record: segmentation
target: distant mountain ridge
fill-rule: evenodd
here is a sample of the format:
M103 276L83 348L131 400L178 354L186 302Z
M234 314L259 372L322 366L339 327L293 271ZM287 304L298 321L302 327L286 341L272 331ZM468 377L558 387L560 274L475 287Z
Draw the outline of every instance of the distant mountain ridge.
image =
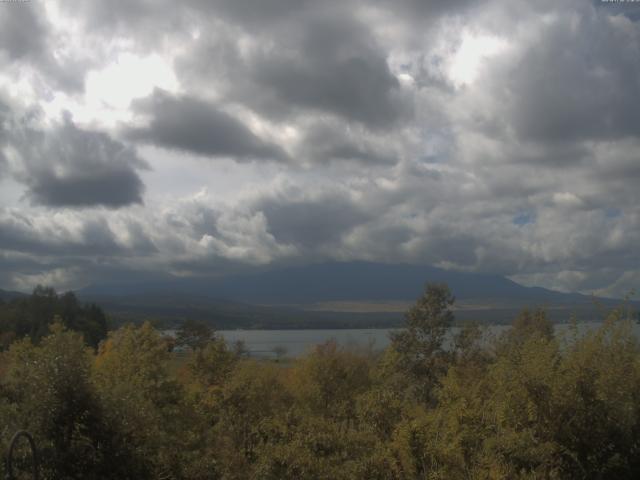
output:
M7 301L27 296L27 294L21 292L13 291L9 291L0 289L0 300Z
M458 322L472 321L497 324L510 323L523 308L544 307L553 322L567 322L573 315L580 321L602 320L604 312L622 304L620 300L598 299L599 306L595 305L591 296L574 293L563 293L537 287L526 287L499 275L449 271L434 267L363 262L331 262L230 275L219 278L182 278L167 276L94 284L75 291L81 301L98 303L116 323L146 320L158 321L161 325L174 326L186 318L205 321L220 329L249 328L284 329L295 328L354 328L397 327L403 325L403 313L422 293L426 282L446 283L456 298L455 317ZM22 293L0 290L0 299L6 301L27 295ZM640 302L630 302L634 310L640 310Z
M520 302L572 302L589 300L588 296L577 294L568 294L537 287L525 287L504 277L496 275L449 271L429 266L399 265L363 262L332 262L296 267L291 267L259 272L233 275L217 279L205 278L183 278L165 279L151 283L142 283L95 284L79 290L79 296L113 296L170 293L182 293L214 299L219 299L256 304L303 304L333 301L414 301L422 292L426 282L442 282L447 284L459 301L488 301L509 299Z
M115 317L125 321L155 318L170 324L186 318L208 321L218 328L346 328L393 327L403 325L402 312L420 296L427 282L447 283L456 298L456 320L509 324L522 308L544 306L553 322L567 322L573 313L580 320L588 321L602 319L590 296L574 293L568 294L537 287L525 287L499 275L449 271L429 266L399 265L363 262L332 262L233 275L222 278L166 278L140 282L96 284L75 292L83 301L95 301ZM601 303L607 309L621 302L605 298ZM401 308L389 309L392 304Z

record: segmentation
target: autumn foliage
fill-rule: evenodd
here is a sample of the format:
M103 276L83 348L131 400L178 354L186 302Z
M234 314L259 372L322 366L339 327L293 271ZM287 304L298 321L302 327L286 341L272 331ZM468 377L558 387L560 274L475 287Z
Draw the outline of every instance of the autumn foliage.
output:
M126 326L110 333L97 350L90 348L81 334L56 322L38 342L28 338L14 340L0 358L0 441L5 447L11 433L21 428L33 432L42 452L43 478L60 479L432 479L631 479L640 476L640 347L622 310L612 312L600 327L585 333L576 326L557 336L541 310L522 312L511 329L493 339L477 326L464 327L451 336L453 298L444 285L430 285L407 315L407 327L393 335L391 345L385 351L344 349L333 342L320 345L303 358L275 361L251 359L233 350L208 329L189 324L181 339L190 346L185 354L170 352L165 339L150 325Z

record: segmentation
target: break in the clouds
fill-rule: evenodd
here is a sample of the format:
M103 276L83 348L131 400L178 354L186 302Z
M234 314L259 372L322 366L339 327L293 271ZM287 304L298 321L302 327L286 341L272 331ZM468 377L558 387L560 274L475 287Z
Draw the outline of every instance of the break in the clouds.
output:
M623 295L640 281L640 259L635 252L640 236L640 120L637 106L640 101L640 6L581 0L527 2L518 0L396 1L189 0L184 2L134 0L114 3L57 1L0 2L0 287L27 288L40 281L63 288L128 277L146 279L162 275L220 275L249 268L331 260L362 260L430 264L446 268L504 274L529 285Z

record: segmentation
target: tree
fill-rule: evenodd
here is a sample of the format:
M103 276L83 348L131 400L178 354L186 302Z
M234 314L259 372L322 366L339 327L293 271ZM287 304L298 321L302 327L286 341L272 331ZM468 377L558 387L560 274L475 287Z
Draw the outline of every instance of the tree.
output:
M446 332L451 327L454 317L451 309L455 300L446 284L427 284L424 293L406 313L406 329L391 335L391 346L398 354L399 367L415 381L415 393L418 399L427 402L433 402L433 390L442 376L446 372L448 356L447 352L443 349L443 342Z
M218 417L215 427L220 454L224 463L224 478L234 479L257 478L250 474L253 465L256 461L261 445L272 442L281 437L282 419L292 407L292 397L281 381L281 369L273 364L244 360L237 364L232 374L222 387L217 404Z
M187 367L192 377L204 388L217 387L223 384L228 378L239 358L235 352L230 351L226 343L223 339L214 339L201 348L194 351L187 362Z
M114 470L118 475L118 469L114 468L115 452L111 445L112 433L102 420L102 411L90 379L91 353L86 347L80 334L65 330L58 317L51 327L51 335L45 336L39 346L27 339L14 343L6 355L7 369L3 379L3 388L15 406L14 414L9 418L16 422L9 425L12 432L26 428L36 436L44 478L113 478Z
M117 441L130 446L136 459L131 475L138 478L164 478L168 475L178 475L180 468L179 459L184 430L179 423L189 416L184 404L182 388L169 374L168 367L169 353L161 336L148 322L138 327L128 325L110 333L108 339L102 343L95 360L93 379L105 410L106 421L119 436Z
M73 292L68 292L59 296L52 288L37 286L30 297L18 298L0 306L0 348L6 348L13 340L27 336L36 343L49 334L49 327L53 322L55 316L68 329L81 332L87 345L95 348L107 336L107 320L103 311L96 304L82 305Z
M329 340L323 344L317 345L312 353L295 365L291 373L291 380L293 384L293 389L301 407L312 414L332 419L338 422L353 423L356 418L356 398L358 394L368 390L370 383L369 373L370 365L368 359L339 347L335 340Z
M213 330L210 326L203 322L187 319L182 324L177 332L176 341L176 345L189 347L194 350L202 348L208 343L214 339L215 335Z
M554 331L553 326L547 317L545 309L538 308L532 311L528 309L524 309L516 318L513 323L511 329L507 331L507 337L513 342L517 344L521 344L533 335L538 335L545 339L550 340L554 335Z

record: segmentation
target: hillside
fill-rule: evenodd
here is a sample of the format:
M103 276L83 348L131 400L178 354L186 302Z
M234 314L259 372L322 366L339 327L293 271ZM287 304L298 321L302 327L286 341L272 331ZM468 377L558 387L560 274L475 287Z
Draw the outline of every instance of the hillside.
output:
M190 318L210 321L219 328L322 328L392 326L402 323L402 313L421 293L425 282L446 282L457 299L456 318L461 321L470 320L492 323L508 323L521 308L540 306L547 308L552 321L566 321L573 312L582 320L595 320L599 314L591 297L578 294L568 294L540 288L525 287L501 276L448 271L428 266L396 265L360 262L340 263L336 262L234 275L219 279L205 278L170 278L152 283L95 284L77 292L82 299L99 302L111 314L121 319L157 318L170 323L175 320ZM608 308L617 304L618 300L602 299L601 303Z
M494 275L449 271L430 266L398 265L362 262L333 262L231 275L220 278L167 278L157 282L95 284L79 290L78 294L94 296L114 296L156 293L187 293L204 297L263 304L306 304L331 301L378 301L399 300L412 301L420 294L426 282L446 282L458 299L466 301L479 300L484 302L496 300L525 301L581 301L589 298L578 294L566 294L536 287L531 288L522 286L502 276Z
M25 296L27 295L21 292L11 291L9 291L0 289L0 300L4 301L8 301L12 300L16 298L20 298Z

